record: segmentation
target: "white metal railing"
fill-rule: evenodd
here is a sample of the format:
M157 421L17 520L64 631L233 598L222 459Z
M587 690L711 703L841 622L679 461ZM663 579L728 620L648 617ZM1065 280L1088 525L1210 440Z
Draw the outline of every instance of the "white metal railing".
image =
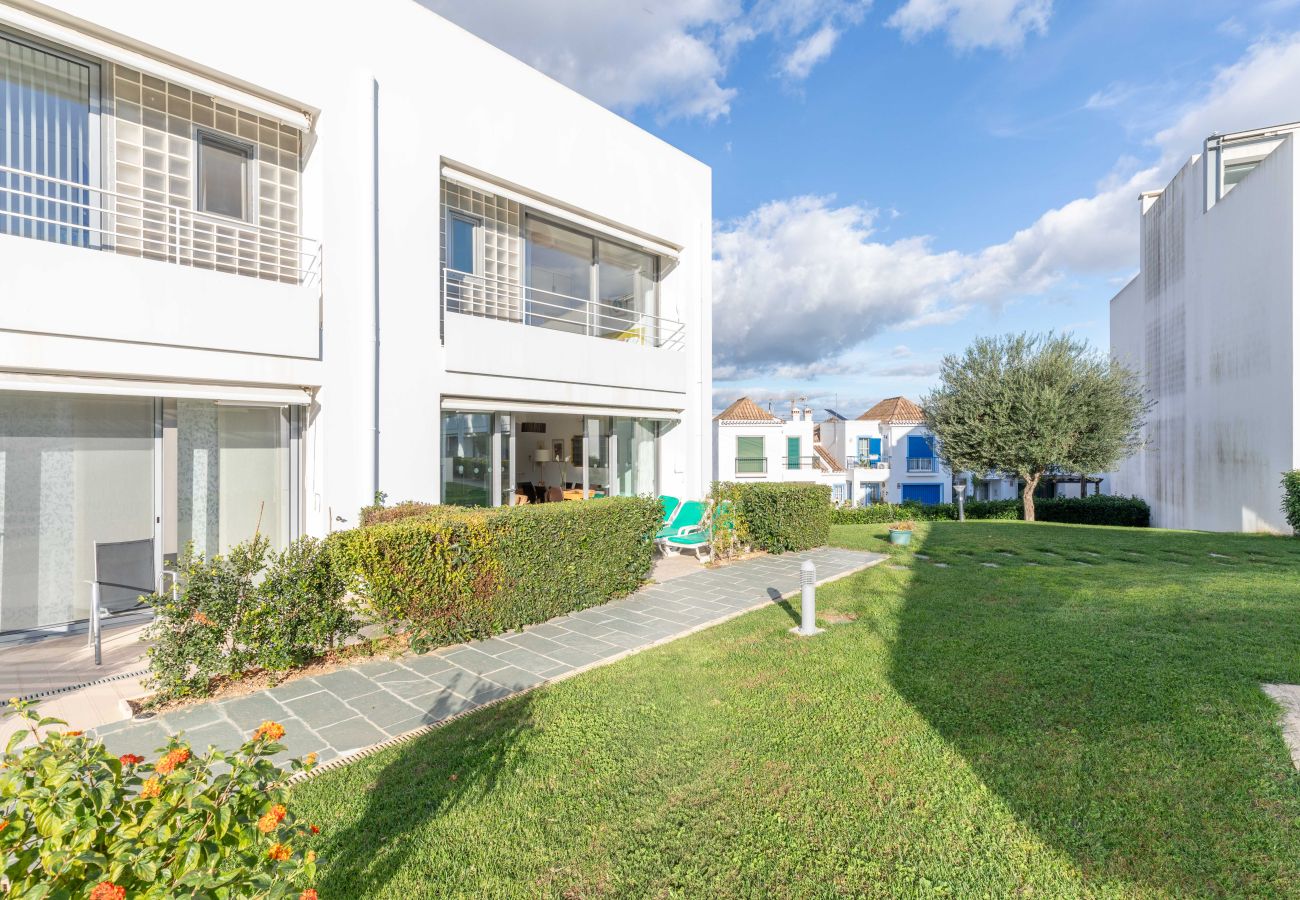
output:
M679 350L684 346L684 323L633 308L631 296L625 300L628 305L595 301L532 287L505 279L487 277L445 268L442 273L443 311L491 318L647 346Z
M321 278L321 243L292 232L225 217L37 173L0 165L0 234L8 234L293 284L314 284Z
M846 468L888 469L889 465L888 460L882 459L873 459L868 455L849 456L846 461Z
M935 472L935 460L931 457L907 457L907 471L916 473L931 472Z

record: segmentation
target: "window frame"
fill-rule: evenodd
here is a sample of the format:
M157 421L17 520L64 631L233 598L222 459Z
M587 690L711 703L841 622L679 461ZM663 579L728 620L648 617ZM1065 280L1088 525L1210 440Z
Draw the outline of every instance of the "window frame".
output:
M735 440L735 454L733 459L736 476L761 477L767 474L767 464L765 435L736 435ZM755 440L759 442L760 456L741 456L741 440ZM756 470L748 470L742 471L740 467L742 458L748 462L758 461L760 467Z
M797 470L801 468L802 458L802 445L801 436L797 435L786 435L786 468ZM794 452L791 453L792 447Z
M194 171L192 205L194 213L226 221L242 223L246 225L256 225L257 219L256 211L259 199L257 188L257 169L258 157L256 144L205 126L194 126ZM201 208L206 196L203 174L203 150L204 146L213 146L230 151L244 153L247 163L243 185L244 217L237 217Z
M446 211L445 233L446 237L446 268L448 273L454 277L472 276L482 277L484 269L484 241L483 234L484 222L483 217L449 206ZM452 264L456 245L454 239L454 224L457 220L470 225L472 230L472 271L466 271L454 268Z

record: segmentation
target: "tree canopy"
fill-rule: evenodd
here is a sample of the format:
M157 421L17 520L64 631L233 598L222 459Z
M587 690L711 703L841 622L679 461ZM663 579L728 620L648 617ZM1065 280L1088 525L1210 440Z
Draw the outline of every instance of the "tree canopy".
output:
M1109 471L1140 446L1140 432L1148 405L1136 373L1069 336L1020 334L976 339L963 353L944 357L939 386L922 400L928 425L936 437L938 453L954 471L1000 472L1024 479L1025 519L1033 520L1033 490L1047 473L1089 474Z

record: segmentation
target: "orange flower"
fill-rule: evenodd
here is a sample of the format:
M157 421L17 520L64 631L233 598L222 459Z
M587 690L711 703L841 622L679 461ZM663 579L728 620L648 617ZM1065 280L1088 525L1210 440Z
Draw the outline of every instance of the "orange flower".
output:
M157 778L151 777L144 782L140 795L140 799L147 800L157 798L161 792L161 784Z
M277 741L285 735L285 728L280 724L269 720L263 722L253 734L253 740L259 740L264 738L273 741Z
M2 831L9 825L9 821L6 817L5 819L0 819L0 831Z
M267 854L268 858L277 861L285 861L290 858L292 851L287 845L280 843L276 843L269 849Z
M308 766L313 766L317 763L318 755L314 752L309 752L304 758L304 763Z
M125 900L126 894L125 888L117 885L110 881L103 881L94 887L89 894L89 900Z
M300 893L298 900L318 900L318 895L316 889L306 889Z
M320 827L314 823L309 826L312 834L320 834Z
M120 756L119 759L120 763L125 766L131 766L136 765L144 761L144 757L131 753L127 753Z
M85 733L80 730L72 730L64 733L64 737L76 737L81 736Z
M308 863L314 862L317 856L315 851L310 850L306 853L305 858Z
M287 813L287 809L284 805L275 804L272 809L259 818L258 823L259 830L264 833L269 833L274 830L283 820Z
M190 758L191 754L190 749L181 747L171 750L155 765L155 771L161 774L166 775L171 773L180 765L184 764Z
M192 620L202 625L215 627L216 623L203 613L201 611L193 614Z

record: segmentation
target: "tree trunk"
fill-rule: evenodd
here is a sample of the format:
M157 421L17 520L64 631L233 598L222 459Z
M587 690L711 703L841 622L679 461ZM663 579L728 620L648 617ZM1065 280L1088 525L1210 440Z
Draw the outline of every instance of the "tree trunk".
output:
M1041 473L1030 476L1024 476L1025 484L1022 496L1024 521L1031 522L1035 521L1035 514L1034 493L1041 477Z

